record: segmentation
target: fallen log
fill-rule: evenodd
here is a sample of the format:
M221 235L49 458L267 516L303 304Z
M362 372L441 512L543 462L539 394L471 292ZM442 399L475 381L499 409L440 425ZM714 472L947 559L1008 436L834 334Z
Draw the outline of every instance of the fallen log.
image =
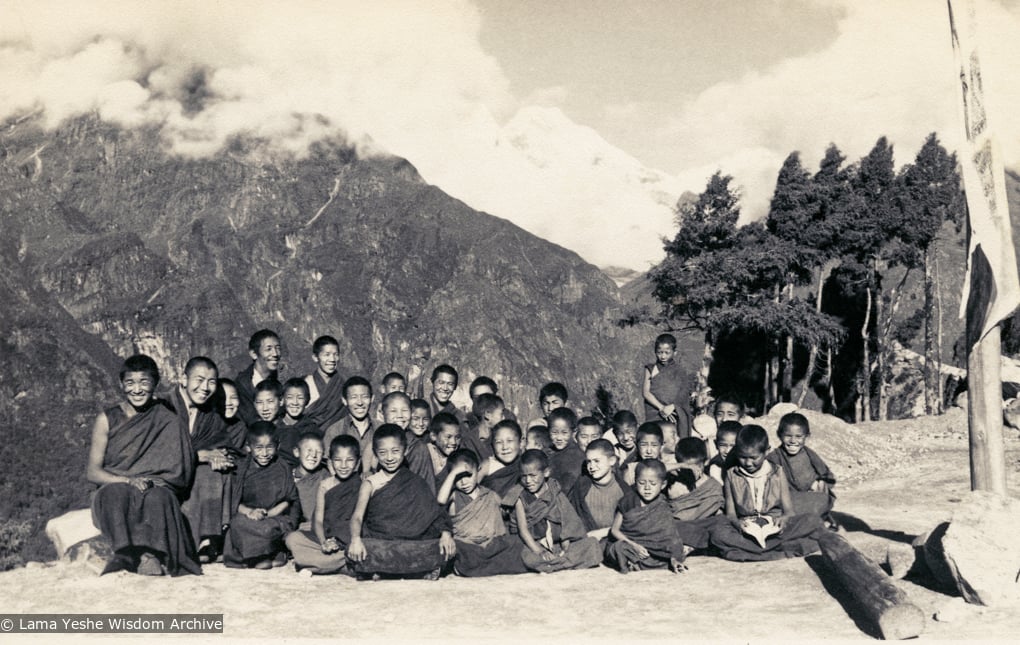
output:
M909 602L906 595L879 566L856 549L841 535L826 531L818 539L824 559L836 577L838 582L850 595L868 620L877 626L883 638L895 640L916 637L923 631L925 617L921 609Z

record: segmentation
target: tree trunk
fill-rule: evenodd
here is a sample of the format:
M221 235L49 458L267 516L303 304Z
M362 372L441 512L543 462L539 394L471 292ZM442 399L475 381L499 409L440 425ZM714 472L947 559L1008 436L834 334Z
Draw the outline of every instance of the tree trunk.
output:
M784 402L791 402L793 383L793 340L792 336L786 336L784 340L784 349L781 368L781 378L778 399ZM785 288L787 302L791 302L793 298L793 282L788 282Z
M701 366L697 374L697 391L695 404L699 411L703 411L707 407L709 398L709 392L708 379L714 358L714 340L710 331L705 333L702 361Z
M938 402L938 383L940 371L934 345L935 341L934 318L934 276L932 254L932 244L924 252L924 359L924 385L925 415L937 414Z
M832 367L833 363L832 348L827 346L826 351L826 368L824 377L826 382L826 395L829 414L835 412L835 394L833 380L833 371Z
M807 368L803 386L797 400L798 407L802 407L807 393L811 387L812 381L815 371L815 364L818 354L818 348L817 343L813 343L810 347L807 363ZM818 268L818 275L816 289L816 311L820 313L822 309L822 295L826 272L824 266Z
M878 420L883 421L887 420L888 414L888 390L886 370L887 349L886 334L887 327L878 327L876 337L877 344L876 350L877 394L878 399L877 404ZM884 310L884 304L883 294L880 289L876 289L875 298L875 320L879 323L883 322Z
M935 354L939 369L936 374L938 390L937 413L942 414L944 410L945 399L944 384L944 380L941 373L942 357L942 303L938 257L937 249L932 255L934 265L935 281L935 300L937 321L936 330Z
M871 370L869 340L869 326L871 317L872 301L872 291L870 283L866 290L866 311L864 321L861 329L862 349L862 359L859 391L861 407L858 421L870 421L870 394Z

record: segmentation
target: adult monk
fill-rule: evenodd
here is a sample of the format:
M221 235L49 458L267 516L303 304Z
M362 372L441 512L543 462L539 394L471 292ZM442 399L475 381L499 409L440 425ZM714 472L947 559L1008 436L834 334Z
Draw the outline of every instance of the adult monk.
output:
M141 354L126 359L119 374L125 401L99 414L95 420L85 478L99 486L92 500L93 522L110 542L115 553L103 573L126 569L145 575L201 574L192 539L186 527L180 508L180 496L185 493L193 475L194 454L187 430L164 404L152 398L159 381L158 368L152 359Z

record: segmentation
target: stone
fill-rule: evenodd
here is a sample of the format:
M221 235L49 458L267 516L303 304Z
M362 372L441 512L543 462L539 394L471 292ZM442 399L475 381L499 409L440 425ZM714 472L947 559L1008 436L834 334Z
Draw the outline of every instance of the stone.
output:
M98 535L84 541L72 545L61 560L73 565L81 565L92 571L97 575L101 575L107 564L114 554L110 542L103 535Z
M789 402L781 402L773 406L768 412L768 416L773 417L773 416L780 417L786 414L796 412L800 409L796 404Z
M887 548L885 560L885 564L892 578L901 579L913 568L916 558L915 549L912 545L899 542L890 542Z
M990 606L1020 606L1020 543L1016 539L1017 519L1020 515L1020 500L983 491L973 491L964 501L954 514L941 540L942 555L958 590L968 603Z
M46 535L53 543L58 556L62 558L73 545L100 535L99 529L95 527L92 520L91 509L86 508L68 512L47 522L45 529Z
M702 414L695 416L692 422L694 433L707 440L716 436L717 427L714 418L706 414Z
M1006 402L1003 409L1003 420L1006 426L1015 429L1020 429L1020 397L1016 397Z

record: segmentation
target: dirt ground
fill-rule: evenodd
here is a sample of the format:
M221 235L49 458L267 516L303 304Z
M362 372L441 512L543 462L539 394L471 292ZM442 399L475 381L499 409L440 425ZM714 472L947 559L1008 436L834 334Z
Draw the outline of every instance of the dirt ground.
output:
M504 639L560 642L651 639L718 640L749 642L782 640L869 639L876 636L847 602L845 607L820 556L803 559L741 565L707 557L690 557L688 572L679 576L660 571L622 575L608 569L479 579L447 578L435 582L402 581L357 582L342 576L301 578L290 567L268 571L228 571L220 565L205 566L205 575L158 580L121 572L100 578L80 566L38 563L0 575L0 613L224 613L224 635L209 638L281 639L452 640ZM882 562L889 546L905 545L950 516L970 490L965 427L957 416L858 426L869 443L882 452L882 468L838 487L837 506L847 539L873 559ZM928 617L922 639L1001 639L1020 634L1020 611L980 609L906 579L899 584ZM1020 493L1020 442L1012 431L1006 445L1012 495ZM932 618L941 610L953 620L943 623Z

